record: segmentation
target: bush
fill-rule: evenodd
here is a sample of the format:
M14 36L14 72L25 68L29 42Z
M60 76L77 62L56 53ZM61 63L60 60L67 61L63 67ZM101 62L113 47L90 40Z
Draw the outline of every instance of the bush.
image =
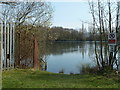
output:
M96 73L97 73L98 69L99 70L97 66L92 67L88 64L86 65L82 65L81 72L83 74Z

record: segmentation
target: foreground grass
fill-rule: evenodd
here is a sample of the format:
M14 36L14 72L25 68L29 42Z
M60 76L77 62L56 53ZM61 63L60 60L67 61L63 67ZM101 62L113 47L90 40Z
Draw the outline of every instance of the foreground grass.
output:
M59 74L51 73L42 71L26 70L12 70L8 71L4 71L3 74L3 88L118 88L120 83L119 82L118 77L112 76L114 77L108 77L100 75L92 75L94 74L86 75L88 74L84 75L79 75L71 74L73 75Z

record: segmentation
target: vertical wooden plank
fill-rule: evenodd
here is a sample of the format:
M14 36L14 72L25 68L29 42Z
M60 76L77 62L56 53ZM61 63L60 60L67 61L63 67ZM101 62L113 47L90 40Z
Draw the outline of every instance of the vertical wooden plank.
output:
M11 63L10 63L12 67L12 23L10 23L10 59Z
M11 64L10 53L10 22L9 24L9 66L11 69Z
M9 23L7 23L7 67L9 70L9 56L10 58L9 53Z
M15 24L13 22L13 36L12 34L13 38L13 69L14 67L14 59L15 51L14 53L15 46L14 48L15 44Z
M3 61L4 57L3 48L3 22L1 20L1 64L0 62L1 66L1 70L3 70Z
M0 43L1 47L0 52L1 57L0 66L0 90L2 90L2 76L3 64L3 22L1 20L0 24L1 30L0 35L1 33L0 37L1 35L1 41L0 39L1 42Z
M6 69L6 21L5 19L4 26L4 69Z
M15 35L14 36L15 32L15 26L12 22L10 23L5 22L7 21L2 22L1 20L1 60L0 64L1 64L0 68L3 69L7 69L11 67L11 65L14 69L14 45L15 39L14 41Z
M5 24L3 20L3 62L2 60L3 64L3 70L5 67L5 44L4 46L5 42L5 37L4 39L5 35L5 32L4 27L5 29Z

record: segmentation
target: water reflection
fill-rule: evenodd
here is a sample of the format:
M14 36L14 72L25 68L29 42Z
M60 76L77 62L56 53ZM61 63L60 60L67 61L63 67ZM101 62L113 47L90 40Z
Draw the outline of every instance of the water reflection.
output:
M93 47L94 49L94 47L93 43L85 42L51 42L53 43L48 43L47 46L47 54L50 55L63 55L61 54L72 52L70 53L75 52L79 52L83 54L87 52L87 51L91 51L94 52ZM87 50L88 49L90 50Z
M94 49L95 45L94 47L94 42L50 42L46 44L47 45L43 47L43 45L41 46L39 52L40 50L40 70L42 70L50 72L59 73L60 71L64 71L65 74L74 73L81 73L81 69L84 64L84 66L89 65L90 67L95 66L96 66L95 54ZM23 66L33 67L34 65L32 59L26 59L19 63ZM119 52L117 56L119 60L119 61L115 63L119 63L119 65L119 66L115 66L115 67L120 68L120 51ZM100 44L101 43L97 42L97 51L100 52ZM108 53L108 51L106 55L106 53L103 53L105 58L106 56L107 58ZM104 50L104 45L103 48Z
M94 43L86 42L55 42L53 43L48 44L47 49L47 55L49 55L49 57L47 61L47 67L48 65L47 71L57 73L62 70L64 70L64 73L68 74L71 73L80 73L80 70L83 64L84 65L90 64L92 66L96 65L96 62L91 59L92 58L94 57Z

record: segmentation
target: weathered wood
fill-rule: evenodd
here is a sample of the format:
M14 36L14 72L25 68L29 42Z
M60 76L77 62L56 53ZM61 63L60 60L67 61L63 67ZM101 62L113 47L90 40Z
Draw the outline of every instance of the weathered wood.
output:
M1 61L0 66L1 64L1 71L3 68L3 61L4 57L3 54L4 56L3 49L3 22L1 22Z
M12 27L11 23L10 22L10 66L11 66L12 54L11 53L12 49L12 45L11 47L12 43L12 37L11 39L12 32L11 34L12 30L11 26Z
M4 26L3 32L4 30L3 36L4 34L3 38L4 38L3 44L4 42L3 46L4 54L4 61L3 59L4 63L3 62L4 67L2 68L6 69L6 21L5 21L4 25L3 28Z
M15 24L14 23L10 24L12 25L12 35L11 33L12 39L12 60L11 58L12 64L13 69L14 67L14 52L15 44L14 46L15 42Z
M1 69L3 70L4 69L11 69L9 68L14 67L14 35L15 27L13 23L11 23L4 21L5 22L1 22L1 63L0 61L1 65Z
M10 32L9 27L9 23L7 23L7 68L9 68L10 64L9 66L10 58L9 48L10 50L9 46L10 42L9 41L9 32L10 34L9 30Z

